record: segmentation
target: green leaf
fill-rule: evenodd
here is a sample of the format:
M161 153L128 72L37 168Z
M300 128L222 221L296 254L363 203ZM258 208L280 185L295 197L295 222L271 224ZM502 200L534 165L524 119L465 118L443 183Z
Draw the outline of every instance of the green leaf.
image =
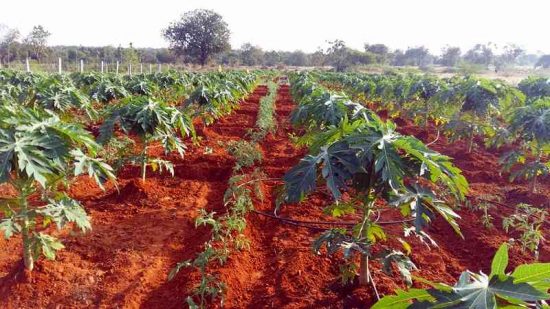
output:
M550 263L535 263L533 264L526 264L520 265L513 271L511 275L514 279L514 282L519 283L523 282L528 283L538 282L542 280L546 280L550 279Z
M534 263L532 264L526 264L520 265L513 271L511 275L514 279L514 283L527 283L532 285L541 291L546 293L550 288L550 263Z
M50 218L54 221L59 229L63 228L68 222L74 222L79 229L84 232L91 230L91 224L85 211L76 200L74 200L64 195L60 200L50 200L49 204L44 208L39 210L38 213Z
M508 264L508 245L505 243L500 246L500 247L493 258L491 266L491 272L489 277L491 277L505 274L506 268Z
M462 236L457 222L455 221L461 217L441 201L436 199L435 194L428 188L414 183L412 186L407 186L405 192L398 192L396 198L389 204L396 206L401 206L403 215L404 214L412 213L414 218L414 224L417 232L419 232L431 222L435 216L434 213L438 213L440 215L448 222L458 235Z
M0 230L3 230L4 232L5 239L9 239L10 238L16 233L20 233L21 231L21 226L12 218L5 218L7 219L2 219L0 222Z
M64 248L63 244L57 239L49 235L41 233L37 233L39 234L34 234L31 238L31 249L33 252L35 260L39 257L40 253L44 255L47 259L51 260L55 260L56 256L56 251L60 250Z
M337 202L325 208L323 211L326 214L328 214L334 217L340 217L348 214L352 214L355 213L355 208L353 204L354 203L341 202Z
M322 168L322 177L326 180L327 186L331 192L335 200L339 200L341 197L340 189L344 189L347 188L346 181L352 177L354 173L360 169L360 164L355 151L349 148L349 146L345 143L335 143L328 147L322 147L319 155Z
M382 253L382 263L383 267L382 270L387 274L392 275L392 269L391 265L395 264L402 278L408 286L412 286L412 279L411 270L417 269L416 268L415 264L404 254L402 252L393 250L394 251L387 251Z
M418 289L410 289L406 291L398 289L395 294L397 295L385 296L370 308L373 309L404 309L409 308L413 301L424 300L430 301L434 299L426 290Z
M386 235L383 228L379 225L375 224L370 224L367 230L367 236L366 234L367 239L373 243L374 243L378 240L385 241L386 239Z
M491 281L489 287L492 293L526 301L530 301L545 300L550 299L550 295L546 293L541 292L531 285L526 283L514 283L514 277L509 277L504 280L494 277Z
M0 114L5 122L0 128L0 157L3 161L0 166L0 181L5 181L10 172L16 172L19 177L29 178L36 181L45 188L49 179L65 175L68 166L72 158L69 153L74 149L85 148L94 154L98 146L93 140L90 134L79 125L62 122L55 114L23 108L19 106L6 112L6 107L0 107Z
M103 184L108 180L116 181L116 177L113 172L113 168L102 160L97 158L93 158L86 155L80 149L76 149L70 152L76 161L74 162L75 168L74 175L77 176L83 173L87 173L89 177L93 178L101 189L104 190Z
M317 163L321 160L319 156L308 155L300 160L300 162L286 173L283 178L285 183L286 201L291 203L300 201L304 196L306 194L315 190L316 186L317 170Z

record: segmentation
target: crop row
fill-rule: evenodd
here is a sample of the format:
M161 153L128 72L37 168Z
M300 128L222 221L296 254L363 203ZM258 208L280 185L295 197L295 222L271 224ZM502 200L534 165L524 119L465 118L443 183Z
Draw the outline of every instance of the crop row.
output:
M86 174L94 179L101 188L108 179L116 184L116 170L112 167L126 164L140 164L144 182L147 169L174 171L170 161L149 157L148 150L151 143L160 143L166 152L176 151L183 156L185 148L182 138L194 135L193 118L200 118L207 124L228 113L238 106L238 102L253 89L257 81L257 74L241 72L222 72L202 74L190 74L173 72L129 77L97 73L63 75L57 74L45 75L0 70L0 172L0 182L12 195L0 198L0 229L8 239L17 234L22 236L25 267L32 271L35 262L41 255L54 260L56 251L63 248L63 244L49 233L48 226L55 224L59 230L69 225L85 233L92 228L84 207L65 193L77 176ZM84 128L84 124L92 128L99 122L99 134L97 138ZM134 155L133 148L135 142L140 145L140 152ZM122 133L114 137L115 129Z
M291 116L293 124L305 132L298 142L309 147L309 153L285 175L284 202L299 202L320 187L325 187L333 196L333 201L323 211L334 216L352 215L358 219L353 227L327 230L313 242L314 251L331 255L341 251L346 263L341 267L343 280L352 280L358 270L360 285L371 285L377 297L376 282L370 264L378 259L384 272L390 274L396 268L406 283L412 284L412 272L416 267L409 258L411 247L405 240L387 233L380 219L388 211L395 208L403 216L404 236L415 234L429 243L435 243L424 230L437 215L446 220L460 237L459 216L452 210L464 200L469 186L458 168L453 165L450 158L432 150L415 137L397 133L397 126L391 120L383 120L372 110L341 92L331 90L322 84L336 83L349 89L346 81L350 76L334 74L301 73L292 76L292 94L299 104ZM421 308L465 306L476 308L495 308L501 304L533 304L549 298L547 292L550 287L547 280L550 264L540 263L521 265L512 273L505 273L508 262L508 247L504 244L496 253L490 275L464 272L455 287L419 279L432 287L426 290L416 289L397 291L397 296L387 296L381 299L375 308ZM475 102L486 102L483 84L466 79L456 96L462 95L463 106L457 112L482 116ZM518 89L498 89L506 94L507 109L514 110L509 119L516 119L522 108L538 107L542 99L533 99L524 104ZM391 105L392 112L406 113L410 111L408 102L424 107L427 99L417 102L408 97L399 102L380 97L371 107L388 109ZM405 78L394 76L367 76L379 80L380 84L371 81L356 90L360 97L372 95L372 86L382 90L390 80ZM402 89L407 85L396 81L393 89ZM427 112L425 117L432 117L438 113ZM517 134L527 134L524 126ZM360 260L359 267L355 263L355 256Z
M386 110L392 116L403 116L427 127L431 123L448 137L450 141L467 140L467 152L472 152L476 138L482 139L488 148L498 148L504 145L514 145L513 150L505 153L501 159L504 172L514 171L510 174L510 179L523 178L531 181L531 192L537 191L537 181L548 176L550 172L550 107L550 79L533 77L522 80L516 88L502 81L479 78L470 76L464 77L442 78L420 75L377 75L355 74L323 74L316 77L321 81L334 85L340 85L348 93L362 102L370 102L374 110Z

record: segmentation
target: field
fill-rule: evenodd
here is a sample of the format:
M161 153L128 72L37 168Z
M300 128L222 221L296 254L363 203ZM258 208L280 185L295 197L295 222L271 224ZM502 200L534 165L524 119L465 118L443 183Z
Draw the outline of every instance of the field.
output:
M179 308L183 306L242 308L370 308L378 298L406 288L412 271L412 287L427 288L428 284L415 278L454 285L463 271L491 274L492 258L503 243L509 243L509 272L518 265L538 262L548 272L550 259L549 228L545 215L550 205L550 111L550 86L544 78L524 79L517 87L498 81L472 77L440 78L417 74L386 74L260 71L186 73L174 72L127 76L94 74L47 75L0 71L0 134L0 228L8 238L0 237L0 308ZM79 204L62 213L57 199L69 198ZM543 299L549 283L540 283L532 302ZM24 138L34 138L19 151L15 145ZM52 235L64 244L60 248L43 235ZM66 146L57 149L44 136ZM74 170L81 161L83 173Z

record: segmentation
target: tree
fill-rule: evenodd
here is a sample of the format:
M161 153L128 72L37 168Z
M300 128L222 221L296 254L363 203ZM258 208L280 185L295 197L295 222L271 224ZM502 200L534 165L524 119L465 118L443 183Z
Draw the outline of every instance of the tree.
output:
M316 66L323 66L326 60L326 56L324 52L321 48L318 48L314 53L310 55L310 61L311 65Z
M510 179L512 181L517 178L524 178L531 181L530 189L532 194L537 191L537 180L550 175L550 162L545 162L544 158L550 154L550 98L536 99L523 107L517 108L513 113L510 124L509 131L517 136L520 147L511 151L506 153L501 159L501 163L503 163L504 171L511 172Z
M172 63L176 61L175 55L168 49L161 49L156 52L156 57L158 62L161 63Z
M297 204L322 185L331 194L334 203L325 208L324 212L337 217L353 213L361 216L353 227L334 229L325 232L312 244L317 254L324 245L329 255L341 250L346 259L352 259L355 255L360 255L359 282L364 285L373 280L368 263L376 258L383 264L386 272L391 272L391 264L395 263L405 280L410 281L410 271L414 266L404 253L384 248L376 253L372 249L375 243L387 237L383 227L377 223L376 215L388 207L400 209L402 216L412 216L412 222L418 234L439 214L460 234L456 220L459 216L451 209L454 202L464 200L469 185L460 170L452 164L451 159L432 150L415 137L399 134L394 123L381 120L377 115L360 104L353 102L344 95L328 91L314 82L309 81L307 75L292 79L292 92L300 106L291 115L292 124L307 130L301 141L309 147L309 153L282 177L285 183L281 202ZM446 202L437 195L440 190L433 191L435 184L440 184L446 195ZM345 274L352 278L355 271L354 266ZM343 191L350 191L349 198L345 197Z
M123 57L123 49L121 45L119 45L116 49L115 53L115 57L117 61L122 61Z
M46 55L47 51L47 41L51 33L46 30L42 25L38 25L33 27L33 29L25 39L25 43L29 48L31 52L31 56L40 62L41 58Z
M523 66L534 66L539 58L540 57L536 54L523 54L519 56L517 60L518 65Z
M524 54L525 54L525 50L517 45L515 44L509 44L504 47L504 51L501 57L504 61L506 63L515 63L520 56Z
M240 55L242 64L248 66L253 66L262 64L263 60L264 53L262 49L249 43L246 43L241 46Z
M472 49L468 50L464 56L465 60L475 64L482 64L486 66L490 65L494 60L494 54L492 48L493 44L490 43L486 44L476 44Z
M348 59L351 65L366 65L371 64L377 62L377 59L375 55L369 52L363 52L358 50L348 49Z
M445 66L452 67L456 66L460 59L461 53L461 51L459 47L455 47L447 46L442 50L442 55L440 60L441 64Z
M151 48L147 48L145 49L139 50L140 56L140 60L145 63L153 63L157 62L156 51L155 49Z
M13 55L11 51L13 47L14 43L16 43L20 36L20 33L18 29L11 29L6 27L0 31L1 35L0 36L0 62L11 62Z
M535 65L535 67L537 67L550 68L550 54L545 54L547 55L543 55L540 57Z
M112 107L100 129L100 134L98 140L101 144L107 143L113 136L116 124L118 124L124 133L136 135L139 138L142 145L142 150L139 155L128 158L128 162L139 163L141 167L142 181L145 182L147 165L154 170L161 172L165 169L174 174L173 166L171 162L157 158L151 158L148 152L148 148L152 142L159 141L162 145L166 153L176 150L182 158L186 148L178 134L184 137L194 134L191 118L185 113L174 107L169 106L163 102L157 101L146 96L139 96L135 97L130 97L126 100Z
M331 46L327 50L326 54L326 58L327 64L333 66L336 71L340 72L345 71L348 67L352 65L352 51L346 46L344 41L340 40L336 40L334 41L328 42Z
M453 212L452 208L436 197L436 193L419 182L409 184L405 180L424 178L423 181L444 183L450 191L462 197L466 190L467 184L459 169L453 166L449 158L432 151L414 137L401 135L395 131L395 125L374 118L371 122L361 119L348 124L344 118L339 126L318 136L322 139L337 132L346 132L335 142L326 144L317 151L312 151L284 176L286 195L286 202L294 203L300 201L318 187L320 177L336 202L324 211L334 214L359 213L363 218L349 231L339 230L328 230L317 239L314 246L316 253L324 243L330 252L336 252L340 247L348 257L357 252L361 258L359 281L363 286L370 281L368 261L376 258L372 253L371 246L379 240L387 238L383 229L374 218L381 209L375 202L382 200L396 208L400 208L403 214L413 215L417 232L421 231L432 219L439 212L459 234L458 226L455 220L458 216ZM349 203L341 200L342 192L348 185L352 186L355 195ZM382 258L388 264L392 258L391 254ZM347 133L345 127L356 129Z
M164 37L169 41L172 49L179 55L183 55L194 61L198 61L203 66L207 63L208 59L213 55L224 51L230 48L229 40L230 34L227 23L223 20L222 16L210 10L198 9L185 13L179 21L175 21L167 28L163 32Z
M449 99L448 103L456 106L460 106L460 110L456 113L446 126L446 131L451 142L455 140L466 138L468 141L468 154L473 150L475 135L481 135L485 136L493 134L497 123L497 119L501 119L506 116L506 112L523 104L525 97L520 90L501 81L474 77L470 76L463 79L458 79L448 88L443 96Z
M504 51L503 52L500 56L495 59L495 65L497 70L501 69L506 66L509 65L516 63L518 58L525 53L525 50L518 46L514 44L509 44L504 47Z
M389 49L386 45L382 44L375 44L369 45L367 42L364 47L365 51L373 54L376 56L376 60L378 63L385 64L388 62L389 58Z
M295 66L306 66L307 64L307 58L305 53L299 50L289 53L285 63L288 65Z
M122 57L123 55L123 60L125 63L132 64L139 62L139 56L135 48L134 48L132 43L129 43L129 48L123 50Z
M112 46L106 46L102 48L101 47L100 55L101 59L107 62L115 62L116 60L116 55L115 57L116 49Z
M419 46L421 47L409 48L406 50L404 55L407 60L406 59L407 64L417 66L424 66L428 64L432 58L427 48L423 46Z
M406 61L407 60L402 50L398 49L393 53L393 58L392 65L399 66L403 66L407 64Z
M268 66L273 66L277 65L281 63L282 58L280 53L276 51L269 51L264 54L264 59L265 63L264 64Z
M217 55L216 58L216 62L221 64L233 66L237 66L241 64L241 56L239 52L235 50L229 50L227 51Z

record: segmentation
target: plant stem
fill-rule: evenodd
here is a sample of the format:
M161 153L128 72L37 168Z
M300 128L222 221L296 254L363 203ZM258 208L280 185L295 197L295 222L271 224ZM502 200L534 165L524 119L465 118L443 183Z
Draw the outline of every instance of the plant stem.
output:
M537 182L537 176L538 176L535 172L535 176L534 174L531 184L531 190L530 190L532 194L536 193L537 192L536 188Z
M429 123L429 118L430 112L428 103L426 101L426 108L425 112L424 127L427 131Z
M469 138L468 149L468 153L471 153L473 148L474 140L474 132L473 127L470 131Z
M538 170L537 172L536 170L531 183L531 193L533 194L537 192L536 187L537 186ZM538 163L540 163L542 156L542 150L538 150L536 161Z
M360 262L359 275L359 285L364 286L368 285L369 281L369 271L368 267L369 262L368 259L368 255L364 254L361 254Z
M370 189L366 192L369 192L365 205L362 224L359 232L357 236L359 238L363 238L363 235L368 235L368 230L370 226L371 222L369 219L372 213L372 209L374 205L375 198L370 195ZM369 258L368 254L362 253L361 255L359 273L359 281L360 285L365 286L369 284L370 280L369 281L370 276L369 267Z
M142 182L145 183L146 177L147 159L147 139L144 139L142 153L141 152L142 162L141 170L142 172Z
M29 232L30 224L27 213L28 209L28 204L26 195L20 189L20 199L21 213L23 214L24 218L22 225L23 254L25 268L32 272L34 266L34 262L31 245L31 240L29 236Z

